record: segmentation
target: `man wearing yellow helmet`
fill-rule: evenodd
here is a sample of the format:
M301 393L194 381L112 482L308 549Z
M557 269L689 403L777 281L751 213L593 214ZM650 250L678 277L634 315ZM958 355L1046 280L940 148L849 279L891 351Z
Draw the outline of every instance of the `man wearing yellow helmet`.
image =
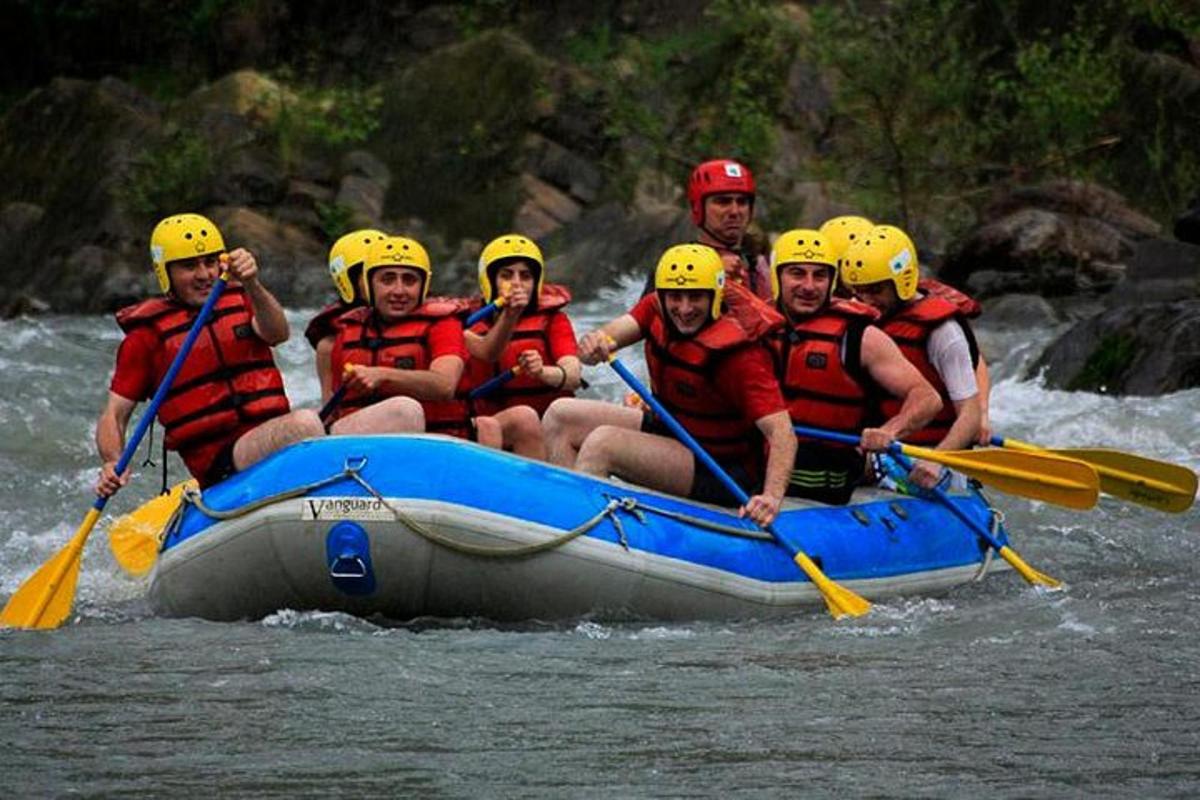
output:
M211 221L197 214L179 214L160 221L151 237L152 264L164 297L147 300L119 311L116 320L126 334L118 350L108 401L97 423L96 441L103 464L96 492L107 497L125 484L128 476L115 474L130 417L139 401L150 398L161 382L218 277L223 258L233 279L218 301L157 413L169 449L177 450L203 488L253 464L286 444L325 433L315 411L291 411L270 348L287 340L290 331L282 307L261 282L254 255L240 247L227 253L221 233Z
M839 263L848 249L866 236L875 225L869 219L859 216L848 215L833 218L822 224L819 232L830 241ZM982 314L982 308L978 301L966 294L932 277L921 276L917 285L918 291L924 294L939 297L955 305L964 318L973 319ZM988 414L990 379L986 362L980 353L976 369L976 379L979 389L981 420L977 442L983 445L990 444L991 434ZM840 297L852 297L844 275L836 287L835 294Z
M842 276L860 299L876 308L881 314L880 326L899 346L904 355L942 396L943 408L928 425L904 438L911 443L952 450L971 446L978 438L981 421L980 390L976 376L979 354L970 325L954 303L919 290L918 252L906 233L892 225L878 225L847 251L843 259ZM917 485L930 489L941 478L940 466L918 460L910 477ZM885 401L881 408L885 415L895 410L894 401Z
M345 383L348 391L336 410L330 433L339 434L430 431L499 446L499 430L494 420L472 419L460 390L466 356L459 302L428 298L432 269L428 254L420 242L395 235L372 243L365 256L359 287L367 304L339 316L331 360L335 391Z
M778 376L792 423L860 436L864 450L882 450L895 439L923 426L941 408L938 395L884 333L871 324L878 316L868 305L832 297L838 274L834 245L818 230L798 229L780 234L773 247L771 256L773 297L789 324L770 340ZM857 448L804 439L799 444L787 493L832 504L846 504L864 474L865 458ZM867 427L868 417L883 394L899 398L899 409L878 427Z
M579 342L580 359L586 364L599 364L620 348L644 339L652 392L682 425L752 497L741 511L760 524L769 524L779 512L796 443L767 351L759 340L782 322L777 314L740 287L729 289L720 255L711 248L695 244L674 246L664 253L655 272L655 293L646 296L629 312L586 335ZM713 475L656 418L640 410L591 400L565 399L553 402L544 419L550 461L601 476L616 475L622 479L705 502L739 505ZM759 305L764 313L727 314L726 291Z
M321 309L309 323L305 331L305 337L315 351L315 363L321 390L322 402L327 401L332 393L333 385L330 356L336 336L335 320L347 311L363 304L359 284L366 253L372 244L386 237L385 233L372 229L361 229L346 234L338 239L330 249L328 263L329 273L339 298Z

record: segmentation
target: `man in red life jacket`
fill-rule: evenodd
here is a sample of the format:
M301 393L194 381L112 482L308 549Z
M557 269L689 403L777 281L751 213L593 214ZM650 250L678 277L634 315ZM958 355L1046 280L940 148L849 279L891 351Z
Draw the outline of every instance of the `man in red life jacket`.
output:
M571 397L580 384L581 370L573 328L564 309L572 299L566 287L544 283L545 263L539 247L528 238L512 232L496 238L483 248L478 265L478 277L483 303L495 302L503 290L504 306L490 319L482 320L465 333L466 347L471 356L472 384L477 385L508 370L516 370L515 376L490 394L476 400L476 411L493 416L500 424L506 449L543 460L546 452L539 418L556 398Z
M231 279L156 414L165 429L165 446L179 452L191 473L204 488L296 441L325 434L322 425L312 410L290 411L281 376L274 363L271 348L287 340L290 331L281 305L260 281L257 263L250 252L238 247L227 254ZM220 257L226 250L222 235L211 221L197 214L182 214L163 219L150 237L153 267L164 297L147 300L117 312L117 321L126 334L118 350L108 401L97 423L96 442L103 464L96 491L107 498L127 482L128 476L115 474L130 417L138 402L150 398L157 389L220 273Z
M826 237L817 230L795 229L778 236L772 251L773 296L789 324L769 340L775 360L776 370L792 423L861 436L862 449L806 439L800 441L788 487L788 494L835 504L846 504L864 474L865 460L862 450L878 450L926 424L942 406L937 393L904 356L893 341L871 323L879 316L871 307L857 302L832 297L838 274L837 261ZM877 427L867 427L868 418L882 394L899 399L896 413Z
M315 351L315 364L320 384L322 402L327 401L334 391L331 365L331 352L336 337L335 320L348 310L363 305L363 299L359 289L362 268L368 248L375 242L387 237L385 233L372 229L360 229L340 237L331 248L329 254L329 272L338 294L338 299L322 308L309 323L305 331L305 337Z
M843 256L841 274L860 300L873 306L882 315L879 324L942 397L943 409L922 429L905 437L906 442L939 449L954 450L970 447L979 436L981 400L977 378L978 350L970 325L954 303L919 290L918 252L907 234L894 226L878 225ZM918 460L909 478L924 488L935 486L941 475L941 466ZM885 400L880 407L885 416L895 412L895 400Z
M848 215L833 218L822 224L820 231L831 243L839 262L849 248L865 237L875 224L865 217ZM956 289L931 277L920 277L917 286L919 292L944 299L954 304L965 318L974 319L982 314L982 306L975 299ZM987 364L980 352L976 368L976 381L979 389L980 409L980 429L976 441L980 445L990 445L991 433L989 417L990 378ZM837 286L836 295L842 297L851 297L852 293L843 275Z
M655 293L642 298L632 310L580 339L580 359L587 364L601 363L616 349L645 339L651 389L667 409L752 497L740 511L760 524L769 524L778 514L797 445L767 350L759 340L782 321L769 307L750 296L765 312L756 326L748 315L724 314L725 269L719 254L710 247L692 244L674 246L665 252L656 268ZM640 410L591 400L565 399L553 402L544 418L550 460L604 477L613 474L629 481L706 502L739 505L686 447L674 438L662 422Z
M336 322L337 334L331 356L335 392L345 382L348 391L335 411L331 434L431 431L473 440L492 446L500 446L499 426L492 420L472 419L460 389L466 355L458 302L427 298L433 270L425 248L410 238L394 236L373 243L367 251L360 282L366 305L344 313Z

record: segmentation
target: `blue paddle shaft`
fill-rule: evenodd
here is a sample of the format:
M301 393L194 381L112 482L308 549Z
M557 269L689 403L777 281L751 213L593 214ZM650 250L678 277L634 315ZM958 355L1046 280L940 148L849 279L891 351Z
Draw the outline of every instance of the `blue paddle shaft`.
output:
M319 417L322 422L327 421L328 417L333 413L340 404L344 397L348 389L348 384L344 381L319 411Z
M124 473L135 454L141 440L155 419L159 407L167 394L215 305L226 287L226 276L223 271L215 282L209 296L201 308L190 330L162 380L124 449L115 469L118 476ZM97 510L102 510L109 498L98 496L92 507Z
M793 429L796 434L808 437L856 446L860 445L861 441L860 437L826 430L798 425L794 425ZM887 448L890 454L898 456L902 455L901 444L894 442Z
M611 366L653 411L658 417L672 432L704 465L743 506L749 501L748 495L717 463L703 448L627 368L620 360L614 357L610 362Z
M990 442L991 445L997 447L1004 447L1005 439L1003 437L995 435L991 437Z
M479 322L489 318L496 312L497 308L495 300L469 315L464 324L464 328L469 328Z
M510 368L502 373L493 377L479 386L471 390L468 394L468 398L473 400L489 394L514 378L516 374L514 370Z

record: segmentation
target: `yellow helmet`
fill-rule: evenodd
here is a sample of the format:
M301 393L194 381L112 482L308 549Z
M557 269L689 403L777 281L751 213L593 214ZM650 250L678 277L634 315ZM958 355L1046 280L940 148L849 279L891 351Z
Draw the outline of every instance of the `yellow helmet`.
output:
M483 301L489 303L495 300L496 288L493 284L494 277L491 268L506 260L520 258L527 259L536 264L535 287L533 295L535 299L541 294L545 270L543 256L538 246L531 240L519 234L511 233L495 238L484 247L478 262L478 279Z
M819 231L826 237L834 251L836 258L840 260L849 247L861 240L874 226L873 222L862 216L845 215L832 218L826 221L820 226ZM845 275L840 278L845 282Z
M669 248L661 257L656 268L654 284L656 290L713 290L711 317L715 320L720 317L725 281L724 263L715 249L700 244L681 244Z
M829 267L832 272L830 294L836 286L838 274L837 255L827 238L820 231L809 229L794 229L781 234L776 240L771 252L770 269L772 296L773 300L778 301L780 294L779 270L786 265L799 263L824 265Z
M842 258L842 277L849 286L860 286L891 280L895 287L898 298L904 302L915 296L919 279L918 256L916 248L906 233L897 227L889 225L878 225L871 229L864 238L849 249Z
M428 254L421 244L410 238L399 236L386 236L371 245L367 252L360 281L363 296L368 305L373 305L374 299L370 282L370 272L376 268L397 267L417 269L425 274L419 303L424 303L429 291L432 275L431 263Z
M170 262L205 255L223 253L226 248L220 232L212 221L198 214L186 213L165 218L156 225L151 235L150 249L154 272L163 293L168 293L171 287L167 266Z
M352 270L361 270L370 246L375 242L386 238L386 234L374 229L360 229L344 235L338 239L330 249L328 265L331 278L343 302L349 304L354 302L357 294Z

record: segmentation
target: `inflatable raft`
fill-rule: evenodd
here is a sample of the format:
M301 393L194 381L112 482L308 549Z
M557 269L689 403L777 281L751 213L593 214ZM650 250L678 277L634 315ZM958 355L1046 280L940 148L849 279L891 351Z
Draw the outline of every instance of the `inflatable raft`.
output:
M823 606L820 594L781 545L730 510L677 498L616 481L599 479L440 435L330 437L298 443L188 500L167 531L150 587L151 603L160 614L226 620L261 617L280 609L326 610L403 620L421 617L481 617L502 621L588 617L672 620L767 617ZM937 501L865 489L850 507L788 501L775 526L790 532L829 577L868 598L935 593L981 578L991 564L990 551L973 532ZM997 517L977 493L952 497L971 519L1004 534Z

